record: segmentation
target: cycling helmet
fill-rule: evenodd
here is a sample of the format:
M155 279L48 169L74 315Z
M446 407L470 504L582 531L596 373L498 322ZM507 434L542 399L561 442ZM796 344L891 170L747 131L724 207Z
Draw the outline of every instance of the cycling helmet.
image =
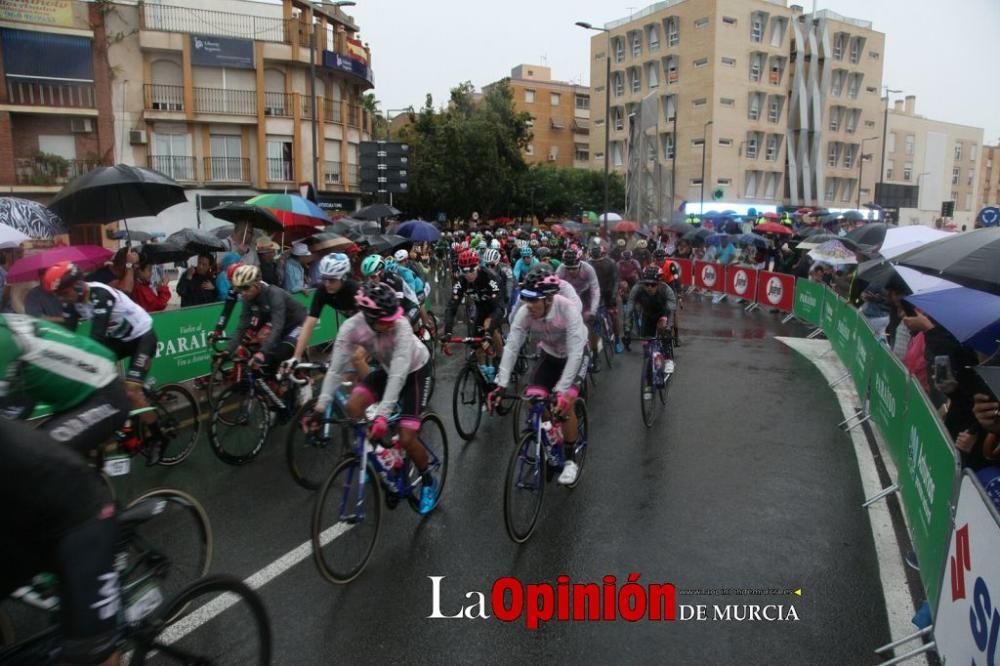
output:
M62 261L54 265L47 269L43 277L42 283L44 290L53 293L59 292L75 285L79 282L83 280L83 273L75 264L69 261Z
M468 250L461 253L458 258L458 264L461 269L468 269L477 268L480 262L478 254Z
M533 255L533 251L531 247L527 246L522 246L520 252L520 256L523 258L529 258Z
M372 254L368 256L362 262L361 269L363 276L368 277L381 271L385 270L385 262L381 256Z
M661 281L660 270L657 266L650 265L643 269L640 280L645 284L658 283Z
M487 264L495 264L500 262L501 256L499 250L490 248L484 251L483 256L483 261Z
M244 262L237 261L232 264L226 268L226 277L232 285L233 279L233 275L237 269L244 265Z
M566 249L562 255L562 263L568 268L578 267L580 263L580 258L578 252L572 249Z
M388 257L384 259L384 264L386 272L396 272L399 267L399 264L394 257Z
M604 252L603 247L599 244L594 244L589 249L589 256L593 259L599 259L604 256Z
M648 244L646 240L643 239L636 242L636 248L642 250L642 249L646 249Z
M255 284L261 280L262 275L259 267L246 264L241 266L233 272L232 283L234 287L239 288L247 287Z
M633 258L633 254L631 250L624 250L621 256L622 260L630 260Z
M526 300L536 300L559 292L560 279L554 275L546 264L541 264L528 271L521 284L520 297Z
M367 321L371 323L376 321L391 322L402 316L402 311L395 291L390 286L380 282L363 284L355 296L355 302Z
M625 239L621 239L621 238L616 241L616 245L620 248L624 248L626 245Z
M532 267L528 272L529 274L533 271L537 273L546 276L555 276L555 268L551 264L545 263L539 263Z
M529 241L529 247L534 248L535 248L539 246L539 241L536 239L538 238L534 238Z
M540 247L536 253L539 259L551 256L551 252L550 248L546 247Z
M320 261L318 270L321 278L328 279L343 279L349 272L351 267L349 258L345 254L339 253L332 253L323 257Z
M495 238L490 242L490 248L493 249L498 250L501 248L501 244L499 240Z
M658 260L666 259L667 253L665 249L661 248L657 248L653 253L653 257Z
M409 252L404 249L399 249L394 253L394 257L397 262L401 262L405 261L409 259Z

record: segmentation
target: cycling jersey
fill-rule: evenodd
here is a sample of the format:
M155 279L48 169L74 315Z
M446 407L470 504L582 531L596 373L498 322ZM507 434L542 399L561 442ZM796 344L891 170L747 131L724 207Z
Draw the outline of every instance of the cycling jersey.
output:
M648 293L643 284L638 284L633 287L629 295L628 308L630 312L641 314L643 326L642 333L643 337L652 337L656 329L656 323L662 317L669 317L676 309L677 302L675 292L667 285L661 282L656 284L656 289L652 294Z
M328 306L335 310L348 316L353 315L357 310L355 296L360 285L359 281L346 276L341 287L336 293L331 294L322 286L314 292L308 313L310 317L319 318L324 307Z
M260 351L264 354L274 352L280 343L289 338L296 338L305 318L305 307L289 293L277 287L261 282L258 295L251 301L244 301L239 323L235 333L229 343L227 351L231 354L235 352L248 329L258 330L270 323L271 331L268 337L261 346Z
M446 310L444 330L449 333L453 328L454 321L459 305L465 297L469 297L476 303L477 313L480 317L480 321L488 317L502 317L503 309L503 304L500 281L494 273L488 269L480 267L475 280L471 282L463 276L459 277L455 282L452 289L452 297Z
M615 296L618 290L619 278L618 266L613 260L606 256L595 260L591 260L590 264L594 270L596 274L603 304L607 307L613 306L615 301Z
M316 407L323 409L330 403L336 390L343 381L345 371L352 363L353 353L358 346L364 348L387 372L388 378L377 409L378 415L387 417L391 415L399 398L400 392L410 374L424 367L429 359L429 352L426 346L417 338L409 324L404 318L396 319L391 330L385 333L378 333L367 324L363 313L359 313L346 320L339 330L335 342L328 371L324 379Z
M524 258L519 258L514 265L512 270L514 278L519 284L528 270L539 263L539 258L532 256L529 261L525 262Z
M578 269L570 269L565 264L556 269L556 275L573 286L584 305L585 311L595 314L600 303L600 286L594 268L585 262L581 262Z
M0 315L0 409L17 406L28 409L40 402L48 405L57 413L67 411L83 402L100 389L118 380L115 354L99 343L71 332L56 324L22 315Z
M550 356L567 359L559 380L552 389L557 392L565 391L573 384L583 358L588 336L579 308L569 300L557 294L552 297L552 303L544 317L534 318L527 307L521 308L515 314L506 343L497 378L497 385L505 388L509 382L512 370L528 333L538 342L540 348Z
M618 262L619 279L628 283L631 288L638 280L641 267L635 259L623 259Z
M96 282L87 282L87 294L81 301L72 305L64 304L63 315L70 330L75 331L80 321L92 321L91 338L103 344L108 339L130 342L139 338L152 330L152 317L122 292L109 286Z

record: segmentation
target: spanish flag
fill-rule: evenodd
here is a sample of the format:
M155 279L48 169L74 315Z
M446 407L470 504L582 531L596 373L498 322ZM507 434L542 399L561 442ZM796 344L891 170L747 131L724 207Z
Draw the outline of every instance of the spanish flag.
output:
M348 53L353 58L368 64L368 54L360 40L349 38L347 38L346 41Z

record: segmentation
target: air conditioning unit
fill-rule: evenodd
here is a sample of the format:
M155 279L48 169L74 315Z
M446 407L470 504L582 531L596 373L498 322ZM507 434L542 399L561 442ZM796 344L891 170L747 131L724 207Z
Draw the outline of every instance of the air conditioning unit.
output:
M72 133L89 133L93 131L93 121L89 118L70 118L70 129Z
M146 131L143 129L133 129L129 131L129 141L130 145L146 145L148 141Z

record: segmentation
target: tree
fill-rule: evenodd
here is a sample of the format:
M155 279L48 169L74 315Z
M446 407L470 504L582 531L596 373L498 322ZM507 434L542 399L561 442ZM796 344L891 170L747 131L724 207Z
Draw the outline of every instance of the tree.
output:
M541 219L563 217L578 218L583 211L602 211L604 204L604 172L567 168L561 168L545 165L534 165L524 173L517 187L516 207L521 212L534 214ZM625 197L624 180L620 174L611 173L609 181L609 198L611 209L624 209Z
M380 101L375 98L375 93L364 93L361 99L361 106L372 117L372 139L380 139L386 135L387 131L387 124L379 109Z

